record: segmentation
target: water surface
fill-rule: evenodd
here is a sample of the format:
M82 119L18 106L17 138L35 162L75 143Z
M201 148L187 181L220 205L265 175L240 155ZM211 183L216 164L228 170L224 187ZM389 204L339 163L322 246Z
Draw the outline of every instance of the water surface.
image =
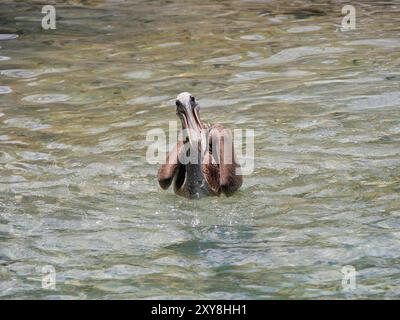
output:
M41 1L6 1L0 6L0 299L108 299L191 298L220 299L355 298L400 298L400 28L400 3L396 1L354 1L357 14L356 30L340 31L342 2L309 1L57 1L57 30L41 30ZM235 196L189 201L159 189L156 179L157 166L146 162L147 132L155 128L168 129L168 120L176 120L173 99L181 91L189 91L199 99L204 120L255 131L255 169ZM351 292L342 291L342 269L347 264L357 269L357 289ZM42 269L44 265L52 265L57 273L56 290L41 289Z

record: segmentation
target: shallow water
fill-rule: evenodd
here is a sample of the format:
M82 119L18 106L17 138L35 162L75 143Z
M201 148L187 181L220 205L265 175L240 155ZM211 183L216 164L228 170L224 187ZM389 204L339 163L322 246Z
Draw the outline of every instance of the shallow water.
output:
M37 298L65 299L198 298L242 299L329 298L400 298L400 37L400 1L354 1L357 15L356 30L340 32L342 2L264 1L57 1L57 30L41 30L41 1L16 2L5 0L0 5L0 296L4 299ZM230 198L212 198L190 201L161 190L156 181L157 165L146 163L147 133L152 128L168 129L168 120L176 120L173 98L181 91L189 91L199 98L203 120L223 123L231 128L253 129L255 133L255 170L245 178L241 191ZM347 264L357 269L356 290L343 292L341 270ZM56 269L56 290L40 288L45 264Z

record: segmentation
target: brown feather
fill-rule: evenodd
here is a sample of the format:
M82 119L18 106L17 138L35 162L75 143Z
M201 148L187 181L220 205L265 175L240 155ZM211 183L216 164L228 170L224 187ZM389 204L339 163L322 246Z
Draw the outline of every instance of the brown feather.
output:
M215 193L219 195L221 190L220 191L219 174L219 169L217 164L213 163L212 162L212 155L208 152L207 152L204 160L202 166L202 171L208 185L211 190Z
M219 185L222 192L228 196L232 195L242 184L242 176L240 173L240 167L235 160L231 130L227 129L221 124L216 124L211 127L209 135L209 142L211 146L212 155L218 164L219 172Z
M158 181L162 189L168 189L171 184L174 177L176 175L179 164L178 156L181 151L184 144L183 141L178 141L177 145L173 148L169 154L168 154L166 163L161 165L157 175Z

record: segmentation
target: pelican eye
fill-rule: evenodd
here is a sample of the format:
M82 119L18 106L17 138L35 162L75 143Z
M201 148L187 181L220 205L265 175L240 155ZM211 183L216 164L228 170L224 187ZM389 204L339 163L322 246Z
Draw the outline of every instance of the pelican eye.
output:
M190 96L190 101L193 103L195 103L195 97L194 96Z

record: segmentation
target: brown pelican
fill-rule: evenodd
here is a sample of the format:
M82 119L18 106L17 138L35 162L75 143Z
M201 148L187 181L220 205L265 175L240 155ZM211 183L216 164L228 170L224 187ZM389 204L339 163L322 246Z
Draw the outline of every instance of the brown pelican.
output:
M194 96L187 92L178 95L176 101L176 113L181 120L183 133L186 134L186 138L181 137L174 148L168 154L166 163L162 164L158 172L158 180L161 187L166 190L174 181L174 190L177 195L183 196L189 198L199 198L205 195L219 195L223 193L227 196L231 196L242 184L242 176L240 172L240 166L236 162L233 148L232 133L221 124L217 124L210 126L204 123L200 119L199 112L200 106Z

